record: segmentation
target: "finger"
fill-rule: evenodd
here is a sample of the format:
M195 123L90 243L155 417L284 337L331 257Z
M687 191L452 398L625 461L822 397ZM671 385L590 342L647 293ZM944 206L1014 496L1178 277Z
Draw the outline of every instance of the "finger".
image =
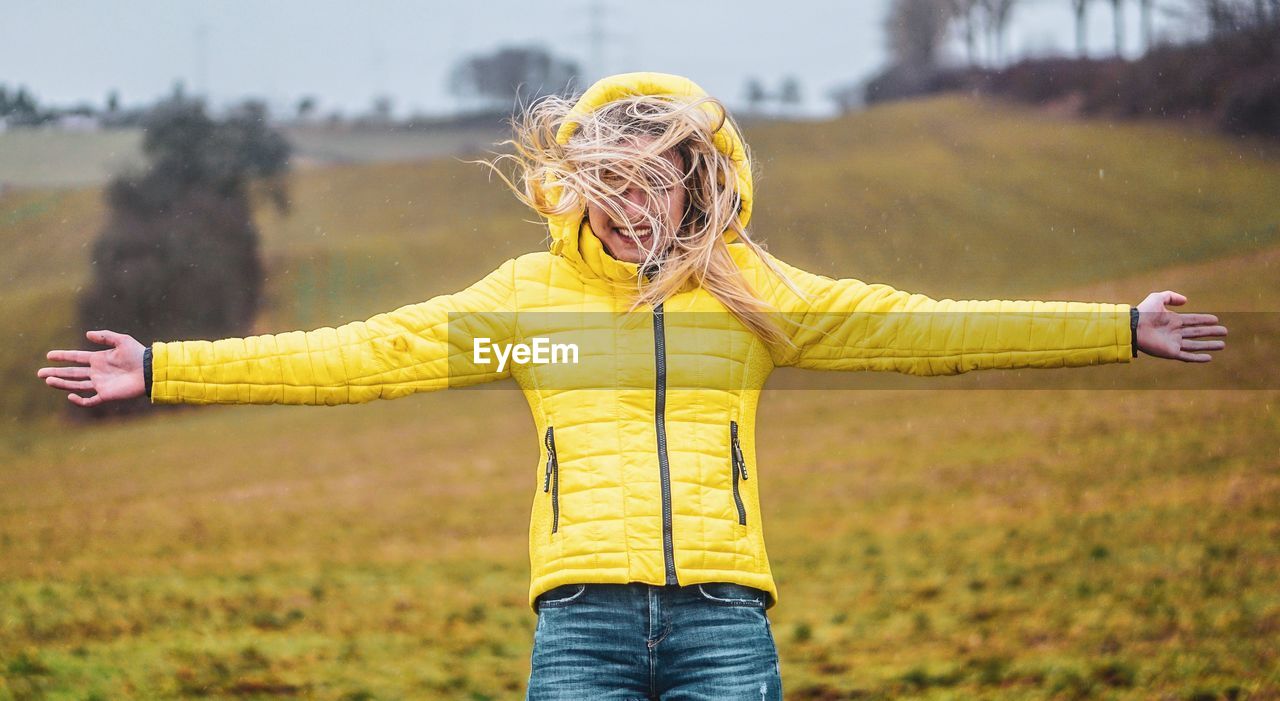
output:
M1196 341L1184 340L1181 344L1181 349L1186 351L1205 350L1221 350L1225 348L1225 341Z
M95 394L89 397L83 397L77 394L72 393L68 395L68 399L73 403L79 406L88 408L91 407L96 406L102 402L101 395Z
M1184 327L1187 326L1217 324L1219 319L1214 315L1210 314L1193 314L1185 313L1179 315L1179 319Z
M54 377L58 377L70 379L83 379L89 377L90 371L89 367L79 366L68 366L66 367L46 367L38 370L37 376L41 378Z
M1186 303L1187 299L1185 296L1173 291L1166 290L1162 293L1164 297L1162 302L1166 305L1173 306L1180 306Z
M86 331L86 337L91 341L103 345L116 346L121 336L120 334L107 330Z
M92 353L88 351L70 350L52 350L47 353L47 359L55 361L80 363L87 365L90 361Z
M1212 356L1206 353L1195 354L1180 350L1177 357L1184 362L1193 362L1200 363L1209 362L1212 360Z
M45 384L59 389L70 390L93 390L93 383L88 380L68 380L57 377L48 377Z
M1186 326L1179 330L1184 338L1191 338L1213 336L1224 336L1228 335L1226 327L1222 326Z

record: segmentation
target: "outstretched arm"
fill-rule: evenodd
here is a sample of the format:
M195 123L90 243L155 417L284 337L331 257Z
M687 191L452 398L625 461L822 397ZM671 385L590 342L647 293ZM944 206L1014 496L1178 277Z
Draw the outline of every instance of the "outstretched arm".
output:
M211 341L156 342L150 348L150 398L156 403L342 404L401 397L416 392L502 379L510 372L475 367L462 357L474 336L487 336L498 342L514 334L514 259L465 290L338 327ZM144 347L128 336L107 331L88 333L89 340L114 347L100 351L51 351L48 359L76 364L69 367L42 368L37 374L52 386L62 389L96 392L89 398L71 394L68 399L83 407L144 394Z
M888 370L917 375L949 375L977 369L1033 367L1066 367L1129 362L1135 353L1129 304L1010 300L936 300L921 294L907 293L882 284L869 284L853 279L834 279L810 273L773 259L804 294L801 298L775 279L765 285L795 345L778 351L777 364L828 370ZM1213 315L1181 315L1164 309L1164 304L1184 304L1183 296L1168 292L1153 294L1139 306L1137 349L1152 355L1202 362L1209 356L1189 352L1222 349L1224 342L1186 340L1193 338L1226 334Z

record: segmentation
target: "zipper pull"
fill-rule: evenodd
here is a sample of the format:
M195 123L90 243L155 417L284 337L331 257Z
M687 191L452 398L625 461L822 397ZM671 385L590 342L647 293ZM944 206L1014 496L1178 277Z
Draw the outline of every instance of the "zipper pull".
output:
M546 432L545 443L548 455L545 474L544 485L544 493L549 492L553 466L555 460L553 439L552 436L552 428L549 426Z
M731 421L731 451L735 465L740 471L741 477L744 481L748 479L747 470L744 457L741 450L738 435L738 425L736 421Z

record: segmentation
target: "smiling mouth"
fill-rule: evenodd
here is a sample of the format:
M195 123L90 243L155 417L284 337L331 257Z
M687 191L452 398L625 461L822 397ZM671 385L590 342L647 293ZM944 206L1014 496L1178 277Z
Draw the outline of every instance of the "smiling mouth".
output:
M636 227L633 229L634 233L624 228L614 227L614 233L629 240L641 243L648 243L653 239L651 227Z

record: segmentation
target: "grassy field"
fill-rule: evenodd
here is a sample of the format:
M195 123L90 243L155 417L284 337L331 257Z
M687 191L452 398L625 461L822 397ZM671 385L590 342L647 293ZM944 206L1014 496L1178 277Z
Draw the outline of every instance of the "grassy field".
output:
M0 131L0 193L7 187L29 188L36 187L63 188L101 185L123 170L143 164L142 143L143 131L138 128L115 129L90 132L72 132L26 128ZM293 147L294 165L302 167L331 164L410 161L481 151L500 136L496 121L494 128L472 127L431 130L395 131L372 128L340 128L321 125L288 127L284 131Z
M55 409L65 401L32 378L43 348L73 339L72 299L88 273L86 248L104 213L95 191L20 191L0 199L0 321L14 331L0 358L7 384L0 461L0 699L182 698L488 699L521 697L535 619L527 607L527 525L538 450L523 400L517 391L464 391L342 408L235 407L167 412L144 420L88 426L66 422ZM760 412L760 475L771 560L782 598L772 612L788 699L1280 698L1280 391L782 391L774 389ZM747 133L762 161L756 230L782 258L817 272L856 276L938 296L1136 301L1154 289L1183 291L1201 311L1269 312L1280 290L1280 161L1257 156L1256 145L1152 125L1061 121L1029 111L950 98L891 106L825 125L765 125ZM263 331L336 323L461 287L511 255L538 247L541 233L475 166L441 162L314 169L295 178L293 216L260 215L272 303L257 325ZM1144 372L1146 387L1197 368L1141 358L1133 367L1096 369ZM1219 358L1246 371L1273 347L1262 337L1258 348Z
M106 182L114 173L143 162L141 150L142 133L139 129L112 130L96 132L66 132L47 129L24 129L0 131L0 187L68 187L98 185Z

